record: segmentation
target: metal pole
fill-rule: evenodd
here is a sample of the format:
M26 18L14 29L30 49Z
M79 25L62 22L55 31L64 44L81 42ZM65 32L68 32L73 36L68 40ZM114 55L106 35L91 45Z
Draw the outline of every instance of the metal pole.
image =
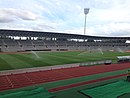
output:
M85 18L84 27L84 36L86 33L86 22L87 14L85 14Z

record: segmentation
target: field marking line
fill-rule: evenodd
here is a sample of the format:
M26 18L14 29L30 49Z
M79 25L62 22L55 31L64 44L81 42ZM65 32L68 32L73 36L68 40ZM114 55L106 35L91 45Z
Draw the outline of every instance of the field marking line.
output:
M33 84L36 83L32 81L29 77L24 74L23 75L24 77Z
M6 78L8 82L9 84L10 82L11 87L14 88L13 84L7 75Z

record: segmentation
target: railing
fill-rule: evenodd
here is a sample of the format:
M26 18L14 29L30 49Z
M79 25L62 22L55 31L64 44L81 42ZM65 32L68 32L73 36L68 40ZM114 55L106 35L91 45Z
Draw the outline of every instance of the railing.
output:
M102 60L104 61L100 61L88 62L84 62L79 64L79 66L89 66L94 65L107 64L111 64L112 62L112 60Z

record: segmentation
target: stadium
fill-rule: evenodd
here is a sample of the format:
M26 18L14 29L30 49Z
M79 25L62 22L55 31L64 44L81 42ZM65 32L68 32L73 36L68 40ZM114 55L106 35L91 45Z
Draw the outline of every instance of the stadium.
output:
M0 32L0 98L50 98L110 98L129 98L130 94L130 89L129 87L130 83L126 79L127 75L127 71L130 67L130 61L129 63L130 57L130 42L129 44L130 37L110 37L96 36L92 36L73 34L62 33L50 32L30 31L20 30L11 30L1 29Z

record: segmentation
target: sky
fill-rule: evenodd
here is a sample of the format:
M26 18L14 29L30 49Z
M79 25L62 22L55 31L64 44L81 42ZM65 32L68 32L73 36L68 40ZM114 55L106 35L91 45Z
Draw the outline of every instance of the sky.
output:
M84 23L85 17L84 12L84 8L90 8L90 10L88 14L87 13L86 35L97 36L125 36L130 37L130 10L129 12L130 6L130 0L0 0L0 29L31 30L39 31L56 32L61 33L78 34L83 35L84 33Z

